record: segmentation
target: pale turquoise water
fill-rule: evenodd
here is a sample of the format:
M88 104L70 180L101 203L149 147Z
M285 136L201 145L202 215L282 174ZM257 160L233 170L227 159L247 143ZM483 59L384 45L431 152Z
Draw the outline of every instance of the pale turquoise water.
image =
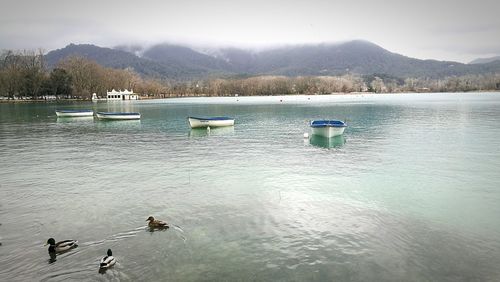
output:
M500 274L500 93L463 94L291 97L188 99L88 104L0 104L0 281L62 280L135 281L249 280L254 281L499 281ZM92 108L100 110L125 110L142 112L142 121L106 122L89 119L56 119L55 108ZM343 137L331 140L303 138L309 119L334 118L346 120L349 126ZM185 118L190 115L226 115L236 117L235 128L190 131ZM79 247L50 263L46 247L42 246L49 237L80 240ZM98 274L98 261L110 247L119 261L115 268L103 274ZM145 221L149 214L168 221L176 227L164 231L148 232Z

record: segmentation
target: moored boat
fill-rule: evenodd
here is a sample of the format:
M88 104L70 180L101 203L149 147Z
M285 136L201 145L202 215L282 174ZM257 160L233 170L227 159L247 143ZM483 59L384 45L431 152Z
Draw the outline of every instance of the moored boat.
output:
M141 116L140 113L132 112L97 112L97 116L99 119L114 120L133 120L140 119Z
M94 113L93 110L56 110L56 113L57 117L86 117L93 116Z
M312 129L312 134L321 136L329 138L335 136L341 135L345 132L344 131L347 126L343 121L337 120L315 120L311 122L310 126Z
M216 127L234 126L234 118L228 117L209 117L205 118L195 117L188 117L188 120L191 128Z

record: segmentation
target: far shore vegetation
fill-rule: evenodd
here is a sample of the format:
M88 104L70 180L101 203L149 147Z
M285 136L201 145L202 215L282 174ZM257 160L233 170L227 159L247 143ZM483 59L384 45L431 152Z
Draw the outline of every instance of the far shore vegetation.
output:
M385 93L418 92L446 92L491 91L500 90L500 74L496 73L480 75L455 76L440 78L410 77L402 78L380 74L366 75L348 74L340 76L303 76L293 77L266 75L237 78L214 78L189 81L179 81L142 77L130 69L114 69L105 67L83 57L73 56L60 61L56 67L50 69L45 65L43 51L2 51L0 55L0 97L4 100L16 100L91 99L93 93L105 98L106 92L115 89L132 89L144 98L192 97L201 96L252 96L305 94L305 95L360 92Z

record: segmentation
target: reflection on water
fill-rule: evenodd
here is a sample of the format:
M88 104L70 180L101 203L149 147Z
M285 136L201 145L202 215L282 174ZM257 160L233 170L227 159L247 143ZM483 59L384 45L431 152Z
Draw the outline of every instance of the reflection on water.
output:
M102 111L109 112L139 112L137 109L137 101L123 101L117 100L119 101L110 101L104 104L101 105L106 107L99 107L99 111L104 112Z
M57 119L57 123L70 123L83 122L87 123L95 121L93 116L88 116L86 117L58 117Z
M170 228L168 226L164 227L152 227L148 226L146 230L152 233L153 232L161 232L166 231Z
M109 120L103 119L105 120L96 120L97 122L95 123L97 127L98 128L119 129L136 129L140 128L141 124L141 120Z
M189 131L188 136L191 137L197 137L218 136L222 136L227 135L234 134L234 126L230 126L226 127L217 127L208 129L206 128L194 128Z
M307 103L221 103L172 103L168 100L127 103L95 103L94 111L135 111L145 115L141 121L56 121L54 111L60 104L0 104L0 281L359 281L500 281L500 178L497 171L500 166L499 94L457 94L416 95L413 100L395 95L383 98L338 97L343 103L318 103L316 95ZM342 136L329 139L313 136L303 139L301 135L311 129L305 120L332 114L349 120L348 145ZM209 116L229 115L237 117L238 127L189 130L185 117L195 114ZM47 249L40 246L51 236L78 239L81 243L78 248L57 257L55 263L48 264ZM116 250L117 265L101 275L97 273L99 260L108 248ZM169 230L149 232L144 220L152 213L172 224ZM89 109L89 104L81 103L70 106Z
M314 146L325 148L339 148L343 146L346 142L346 140L343 135L336 136L334 137L328 138L321 136L315 135L313 134L310 138L310 144Z
M51 264L57 261L57 254L55 253L49 252L49 257L50 257L48 261L49 264Z

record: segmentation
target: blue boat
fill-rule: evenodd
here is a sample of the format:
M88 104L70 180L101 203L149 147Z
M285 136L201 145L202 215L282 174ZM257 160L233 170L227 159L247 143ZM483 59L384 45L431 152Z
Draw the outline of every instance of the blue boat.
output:
M312 134L321 136L329 138L335 136L341 135L345 132L344 131L347 126L343 121L337 120L315 120L311 122L310 126L312 129Z

